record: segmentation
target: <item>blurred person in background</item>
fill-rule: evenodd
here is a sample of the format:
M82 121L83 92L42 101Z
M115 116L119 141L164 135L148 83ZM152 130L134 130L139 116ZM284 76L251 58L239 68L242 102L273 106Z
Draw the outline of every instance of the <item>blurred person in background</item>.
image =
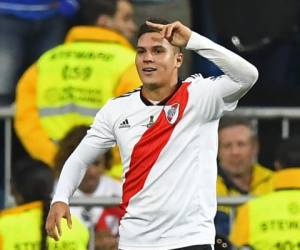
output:
M231 234L231 240L237 247L248 246L248 248L240 248L243 249L264 250L269 249L298 249L300 244L299 230L300 226L300 136L294 136L281 142L277 150L275 157L274 191L268 194L260 196L251 200L238 209L237 216Z
M18 79L28 66L38 59L40 55L49 49L63 42L67 29L79 6L78 0L0 0L0 107L9 105L13 103L15 99L15 89ZM0 143L0 209L4 206L4 184L4 143ZM15 152L25 155L23 148L19 144L17 140L13 137L14 154ZM0 139L4 138L4 122L0 119Z
M122 197L122 186L121 182L117 181L110 177L105 175L105 171L110 169L112 165L112 153L110 149L104 155L100 155L89 167L78 188L73 195L75 197ZM75 149L86 134L89 127L83 125L72 128L60 142L59 145L59 150L55 158L55 170L57 179L62 169L64 163ZM71 206L71 213L77 216L88 227L94 228L98 222L104 210L104 208L100 206L87 207L81 206Z
M140 85L140 80L134 64L135 51L128 40L134 35L136 28L133 18L133 8L128 0L89 0L82 3L80 14L85 26L75 26L68 33L64 44L58 46L42 55L39 60L26 71L20 80L17 87L15 126L16 132L20 140L27 151L33 158L44 161L48 166L53 166L54 157L58 149L57 144L74 125L90 125L96 112L111 97L119 95Z
M63 39L67 31L68 26L68 22L67 18L72 17L76 12L79 7L78 0L0 0L0 88L0 105L6 105L10 104L14 101L16 84L20 76L28 66L32 64L40 55L49 49L63 42Z
M14 167L12 178L12 191L18 206L0 211L0 250L25 249L45 250L66 249L87 250L89 236L87 228L74 217L72 219L72 231L68 227L66 221L62 221L61 228L64 234L60 242L56 242L48 237L45 230L45 223L49 208L54 181L54 176L52 170L42 162L36 161L28 158L20 160Z
M109 232L107 231L98 231L100 232L96 232L95 239L95 250L118 250L118 242L117 237L116 237Z
M118 244L118 240L120 220L122 216L122 211L119 206L117 207L109 207L105 208L100 217L97 223L96 227L95 240L96 250L113 250L117 249Z
M230 196L247 195L258 196L272 191L273 187L273 172L269 169L263 166L257 162L259 147L259 143L255 129L249 120L242 118L223 117L220 121L219 128L219 144L218 157L219 163L217 185L217 196ZM229 207L222 206L218 206L218 211L215 220L217 233L227 236L229 235L229 214L231 210Z

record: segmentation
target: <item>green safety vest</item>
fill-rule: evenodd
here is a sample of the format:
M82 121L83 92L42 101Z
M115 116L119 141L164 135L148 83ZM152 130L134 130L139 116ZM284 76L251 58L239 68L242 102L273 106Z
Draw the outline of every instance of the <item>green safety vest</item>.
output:
M249 221L250 225L249 238L250 236L249 243L255 250L296 250L300 249L300 190L280 190L255 199L249 203Z
M115 89L124 71L130 67L134 62L135 52L131 49L125 47L117 43L78 42L74 42L59 46L49 51L42 56L37 63L38 68L37 103L42 126L46 131L49 137L54 141L62 139L71 128L77 125L90 125L97 111L105 104L108 99L112 98Z
M24 211L20 213L4 215L3 217L0 217L0 243L1 241L0 250L40 250L41 234L41 221L42 209L39 207L35 207ZM55 241L47 236L48 250L86 250L87 248L89 236L88 231L84 225L80 223L78 219L72 217L72 229L70 230L67 226L66 220L62 219L61 225L62 229L62 235L59 241Z

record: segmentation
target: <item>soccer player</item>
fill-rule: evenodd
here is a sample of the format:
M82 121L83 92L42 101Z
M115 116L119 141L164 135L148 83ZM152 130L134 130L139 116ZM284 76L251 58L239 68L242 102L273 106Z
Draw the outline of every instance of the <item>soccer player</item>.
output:
M217 172L216 161L218 138L218 122L224 111L234 110L238 101L252 86L256 82L258 75L257 69L241 57L194 32L178 21L171 23L160 20L151 19L140 27L137 45L136 65L143 84L141 88L117 98L110 100L98 113L90 130L77 148L66 162L61 174L48 216L46 227L48 234L56 240L60 238L60 221L64 216L71 226L71 220L68 203L70 197L79 184L87 166L97 157L115 144L119 146L124 169L123 180L123 194L121 206L123 213L119 229L119 249L126 250L160 250L173 249L206 250L213 249L215 234L213 219L216 211L216 184ZM178 80L178 70L183 61L181 49L185 47L210 60L223 70L224 75L205 79L199 74L190 77L183 81Z

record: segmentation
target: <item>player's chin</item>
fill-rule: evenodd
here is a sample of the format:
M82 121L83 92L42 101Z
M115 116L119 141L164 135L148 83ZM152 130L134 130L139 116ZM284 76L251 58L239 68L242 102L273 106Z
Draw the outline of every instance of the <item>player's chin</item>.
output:
M156 81L155 77L147 75L142 75L141 79L144 84L152 84L156 82Z

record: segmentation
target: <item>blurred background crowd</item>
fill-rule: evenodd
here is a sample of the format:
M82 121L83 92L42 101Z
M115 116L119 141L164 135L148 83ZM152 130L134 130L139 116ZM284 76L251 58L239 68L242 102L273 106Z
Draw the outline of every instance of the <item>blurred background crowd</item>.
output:
M295 112L300 105L300 12L299 0L230 0L224 1L208 0L0 0L0 208L0 249L49 249L89 249L108 250L117 249L118 227L120 212L117 206L73 206L71 210L74 220L73 230L69 231L66 225L62 225L63 237L58 243L47 238L43 227L52 193L63 164L84 136L97 111L108 99L130 91L141 84L134 65L136 34L137 29L148 17L162 17L170 21L179 20L197 32L241 55L255 65L259 71L259 79L255 86L239 103L240 107L286 107ZM217 233L215 249L276 249L281 250L300 249L300 152L299 123L297 119L288 122L288 133L282 133L283 122L280 118L262 121L232 115L223 117L219 126L219 143L217 193L219 197L252 196L249 201L237 209L230 206L219 205L215 221ZM114 148L91 165L74 196L81 198L94 198L101 197L120 198L122 191L122 169L118 149ZM201 73L204 77L221 75L221 71L205 59L186 51L181 76L183 80L193 73ZM11 159L7 159L5 153L5 116L1 114L7 108L12 111L13 130ZM5 164L10 161L11 197L5 197Z

